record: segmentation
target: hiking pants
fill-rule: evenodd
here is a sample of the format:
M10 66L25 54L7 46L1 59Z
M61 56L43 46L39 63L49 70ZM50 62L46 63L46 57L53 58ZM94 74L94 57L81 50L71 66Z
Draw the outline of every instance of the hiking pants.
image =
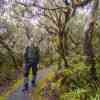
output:
M24 65L24 81L25 85L29 85L28 84L29 77L28 79L30 71L31 67L32 69L32 84L34 84L36 80L37 70L37 63L28 64L28 63Z

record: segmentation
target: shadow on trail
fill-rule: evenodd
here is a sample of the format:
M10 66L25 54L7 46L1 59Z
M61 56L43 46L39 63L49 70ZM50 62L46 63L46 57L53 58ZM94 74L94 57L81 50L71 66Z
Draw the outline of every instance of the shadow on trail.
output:
M23 84L23 82L21 82L20 86L12 93L8 96L6 100L32 100L31 96L33 92L34 90L35 92L36 87L32 88L30 83L32 82L29 82L29 88L28 92L22 92ZM37 76L37 86L38 84L38 80L42 80L48 73L50 69L51 70L50 66L49 68L41 69L43 70L38 71Z

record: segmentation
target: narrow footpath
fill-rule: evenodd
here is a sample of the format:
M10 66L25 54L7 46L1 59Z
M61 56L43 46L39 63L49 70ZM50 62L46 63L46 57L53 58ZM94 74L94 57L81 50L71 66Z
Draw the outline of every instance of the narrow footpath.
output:
M36 87L34 89L31 88L31 84L28 92L25 93L22 92L22 88L23 88L23 78L20 83L15 90L13 90L13 92L10 93L10 92L7 94L8 96L6 96L6 100L32 100L32 96L33 94L32 93L33 93L33 91L35 91L36 90ZM38 85L38 81L43 80L49 72L51 72L52 69L49 67L49 68L45 68L39 71L38 71L38 73L37 73L37 85ZM17 84L17 83L16 84ZM10 91L10 90L9 91Z

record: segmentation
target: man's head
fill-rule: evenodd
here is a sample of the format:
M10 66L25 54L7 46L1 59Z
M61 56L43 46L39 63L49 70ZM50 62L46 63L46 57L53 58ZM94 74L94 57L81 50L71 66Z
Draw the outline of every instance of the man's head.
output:
M33 44L33 39L31 38L28 42L28 46L31 47Z
M31 38L28 43L28 46L31 47L38 47L38 43L34 41L33 42L33 38Z
M33 44L34 47L38 47L38 45L35 41Z

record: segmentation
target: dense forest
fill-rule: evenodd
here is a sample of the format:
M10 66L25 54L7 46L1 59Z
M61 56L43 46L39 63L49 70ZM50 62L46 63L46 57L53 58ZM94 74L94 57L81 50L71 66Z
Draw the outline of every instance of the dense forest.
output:
M31 100L100 100L100 43L100 0L0 0L0 91L1 97L0 95L0 100L8 100L5 96L6 92L9 91L12 87L16 90L17 87L13 87L16 82L22 78L23 80L23 53L31 37L33 39L33 43L37 44L40 50L40 61L38 67L39 71L46 69L50 69L47 74L44 70L44 78L37 81L37 86L34 92L31 93Z

